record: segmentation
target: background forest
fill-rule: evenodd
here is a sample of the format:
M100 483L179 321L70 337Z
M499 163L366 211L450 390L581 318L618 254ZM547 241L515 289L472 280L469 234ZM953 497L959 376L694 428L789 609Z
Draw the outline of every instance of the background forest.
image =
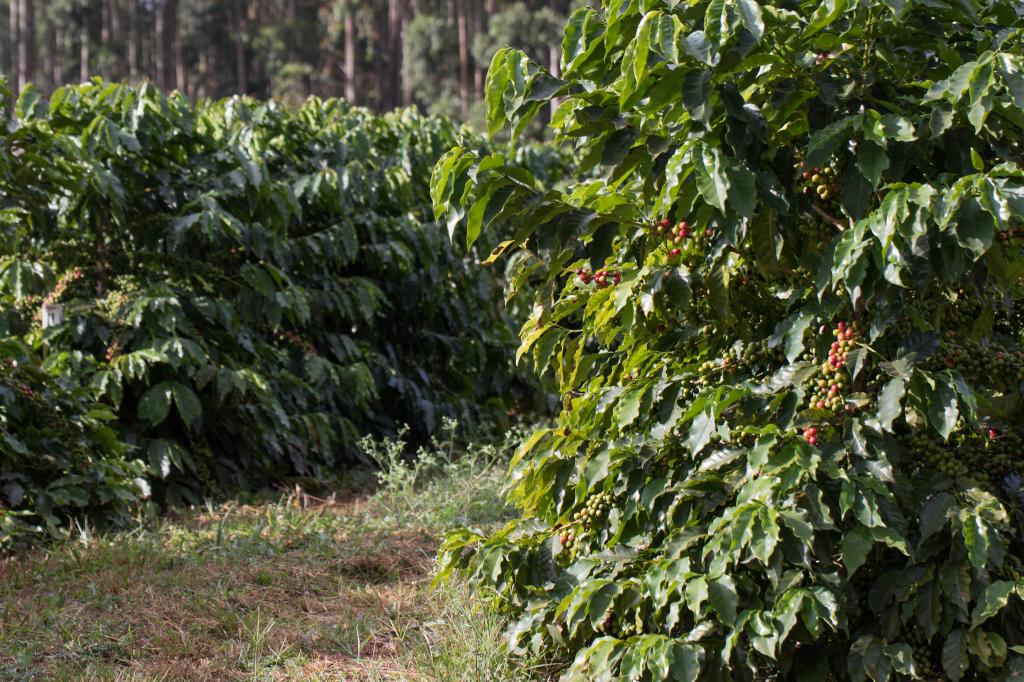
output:
M135 0L5 0L0 3L0 72L8 74L15 92L31 82L44 89L101 76L109 80L138 82L147 79L166 91L178 90L193 98L218 98L237 93L280 98L293 104L311 95L338 96L380 112L414 103L431 112L479 120L485 72L496 49L514 44L557 73L560 33L570 9L584 3L577 0Z

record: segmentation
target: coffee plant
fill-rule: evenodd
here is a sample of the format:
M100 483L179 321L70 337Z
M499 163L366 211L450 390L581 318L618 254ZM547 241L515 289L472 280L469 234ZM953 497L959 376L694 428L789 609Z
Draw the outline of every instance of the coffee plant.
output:
M327 476L353 464L362 434L388 434L405 422L423 440L447 417L473 422L502 418L521 401L531 400L534 382L513 367L514 327L500 302L503 280L453 248L444 227L433 219L427 181L435 161L456 141L459 132L447 121L402 111L378 117L339 101L311 100L297 110L240 98L193 105L183 98L98 81L58 90L46 101L30 88L22 93L12 120L0 134L0 335L16 338L70 386L89 386L114 415L108 424L133 457L146 461L158 502L192 501L218 487L248 486L291 476ZM536 152L536 167L552 178L563 171L564 155ZM42 330L38 312L44 303L63 305L64 323ZM3 460L4 471L23 472L23 463ZM47 453L29 446L33 458Z
M0 475L0 553L27 537L56 532L70 515L104 524L127 520L140 502L149 495L144 464L128 457L128 449L109 425L116 417L109 407L98 403L87 386L72 385L35 361L29 348L14 340L0 340L0 460L3 464Z
M512 616L511 648L565 661L563 680L1010 680L1024 675L1024 478L1022 368L1024 276L1024 67L1022 7L1010 1L801 0L765 4L750 0L606 0L573 13L564 34L559 77L510 48L496 54L487 78L488 125L517 133L552 101L558 105L551 124L558 141L576 149L591 176L563 189L546 186L498 154L459 145L436 165L431 184L437 215L464 220L468 244L500 225L512 227L490 260L515 251L539 284L519 352L557 380L564 407L558 422L524 440L511 466L508 491L523 517L493 534L469 529L450 535L441 553L442 575L462 571Z

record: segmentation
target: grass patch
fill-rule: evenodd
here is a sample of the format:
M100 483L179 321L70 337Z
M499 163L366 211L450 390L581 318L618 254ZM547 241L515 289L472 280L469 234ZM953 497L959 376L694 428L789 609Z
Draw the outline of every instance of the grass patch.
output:
M315 497L298 488L287 494L243 504L236 501L178 513L131 531L97 537L85 529L46 549L7 558L0 565L0 680L546 680L543 670L514 662L500 643L504 623L477 602L458 584L431 590L436 549L445 530L464 524L491 525L503 522L510 514L498 495L507 454L505 446L454 447L454 427L449 439L422 452L415 465L404 459L400 442L365 443L367 453L382 463L379 491L369 495L341 492Z

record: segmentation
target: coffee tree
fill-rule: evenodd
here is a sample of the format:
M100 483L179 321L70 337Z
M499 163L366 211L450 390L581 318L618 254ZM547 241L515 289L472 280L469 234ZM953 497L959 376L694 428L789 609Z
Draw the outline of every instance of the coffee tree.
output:
M539 287L519 350L557 380L565 407L556 426L538 431L522 444L510 470L509 494L524 516L493 535L466 529L450 536L442 552L443 572L464 571L514 617L511 646L566 660L564 680L823 679L1014 679L1024 673L1022 434L1024 251L1024 81L1019 4L1011 2L798 1L760 5L754 0L609 0L570 16L558 78L510 48L495 55L487 81L489 125L519 131L549 102L558 101L553 130L595 173L563 191L544 186L500 156L456 147L435 168L432 185L436 211L464 223L469 244L491 226L511 222L515 233L493 253L524 252L519 279Z
M70 515L106 524L128 520L149 493L145 465L130 457L129 449L110 426L116 416L109 407L98 402L88 386L73 383L48 367L37 362L29 347L12 339L0 340L0 464L0 553L26 539L57 531Z
M258 485L292 476L329 477L354 464L360 435L389 433L405 422L423 439L447 416L468 421L502 420L518 400L529 399L533 390L509 362L516 335L500 299L501 280L452 247L445 230L433 217L427 179L436 160L456 141L458 132L449 121L404 110L380 117L337 100L312 99L296 110L243 98L193 104L181 96L165 96L149 86L134 88L97 81L57 90L47 99L26 88L0 138L0 336L14 339L28 350L29 360L74 387L90 387L114 418L110 424L132 459L146 461L158 502L195 501L220 489ZM45 302L64 305L64 323L42 330L38 313ZM0 504L32 510L31 497L0 495ZM25 472L27 463L0 457L4 471ZM46 448L29 448L32 458L46 458ZM9 426L15 438L24 436L16 421Z

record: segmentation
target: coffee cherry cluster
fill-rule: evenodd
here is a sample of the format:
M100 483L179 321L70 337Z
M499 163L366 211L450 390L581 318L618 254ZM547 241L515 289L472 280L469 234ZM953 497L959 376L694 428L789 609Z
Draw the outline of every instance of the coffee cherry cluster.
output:
M803 427L803 437L806 442L811 445L814 446L818 445L818 428L814 426Z
M612 497L610 493L604 492L593 495L589 498L582 509L573 514L573 526L563 531L559 537L562 546L574 556L580 553L592 532L597 529L607 516L612 504Z
M818 201L824 202L838 196L840 187L838 174L835 168L831 165L824 167L816 167L810 170L803 170L800 174L800 181L798 185L802 194Z
M958 456L971 472L984 473L994 483L998 483L1007 475L1020 471L1023 465L1024 451L1020 434L1014 430L1001 431L991 427L980 432L965 434L958 446Z
M108 363L113 362L120 354L122 347L120 337L114 339L106 349L105 354L105 358Z
M733 373L755 373L760 369L766 368L774 362L779 362L785 359L784 351L781 347L769 348L769 343L766 339L759 341L751 341L741 347L734 346L725 351L720 358L711 359L700 364L697 369L699 376L695 383L701 386L713 384L715 375L728 372Z
M83 276L82 270L76 268L64 274L57 282L53 290L41 300L41 306L51 305L59 301L63 296L70 285L74 282L80 280ZM35 319L36 323L41 323L42 319L42 308L35 313Z
M943 679L944 675L940 657L942 649L941 643L932 644L923 630L919 628L915 628L904 634L903 640L912 646L914 668L917 673L918 679L934 680Z
M912 449L913 453L924 469L943 473L951 477L966 473L966 469L959 463L950 448L922 433L915 433L904 437L901 441Z
M277 339L309 355L319 355L314 345L296 333L288 330L277 332Z
M825 367L826 371L837 372L845 366L848 352L853 349L854 342L859 336L858 330L856 324L849 326L843 321L839 321L833 332L836 339L831 345L827 362Z
M1008 229L997 232L997 239L1001 242L1006 243L1015 239L1024 239L1024 228L1008 228Z
M679 222L673 227L671 221L666 218L655 224L655 234L661 237L665 237L671 248L667 254L672 258L681 257L685 244L694 244L698 247L703 247L712 236L714 232L709 228L702 229L691 225L685 220Z
M1006 476L1020 472L1024 465L1024 440L1015 429L1001 430L994 427L985 427L981 431L958 433L949 443L943 443L927 434L919 432L906 435L901 438L903 445L912 451L922 469L941 472L950 476L977 474L987 477L994 486L998 486Z
M621 271L602 269L592 274L589 269L583 268L578 268L575 273L581 283L588 286L593 281L598 288L604 288L608 286L617 285L621 282Z
M575 531L571 530L565 530L559 536L561 545L571 550L575 550L576 541L577 537Z
M955 335L947 335L941 346L939 355L930 363L933 369L947 368L956 370L968 377L977 385L1003 389L1015 389L1024 379L1024 351L1009 349L1003 346L992 344L984 346L976 342L955 340Z
M612 635L619 639L625 639L643 634L645 630L646 622L643 616L643 612L639 607L634 610L633 621L619 625L615 620L615 615L613 611L609 611L605 618L599 626L599 631L603 633Z
M585 504L583 509L575 513L573 519L581 524L588 529L594 528L598 523L606 517L612 502L612 497L607 491L590 496Z
M819 365L819 370L812 378L812 388L808 397L808 409L840 411L844 404L843 392L849 386L844 371L848 354L858 336L856 325L849 326L843 321L839 321L833 331L836 340L831 345L827 359ZM824 326L820 331L825 332Z
M842 378L834 378L830 379L816 379L815 391L811 395L812 407L816 409L828 409L834 411L838 411L843 405L842 391L846 388L846 381Z
M972 474L984 474L996 487L1003 478L1021 470L1022 442L1020 434L1013 430L1003 431L989 426L977 432L958 433L950 442L944 443L924 433L914 433L902 437L903 444L910 447L925 469L939 471L950 476Z

